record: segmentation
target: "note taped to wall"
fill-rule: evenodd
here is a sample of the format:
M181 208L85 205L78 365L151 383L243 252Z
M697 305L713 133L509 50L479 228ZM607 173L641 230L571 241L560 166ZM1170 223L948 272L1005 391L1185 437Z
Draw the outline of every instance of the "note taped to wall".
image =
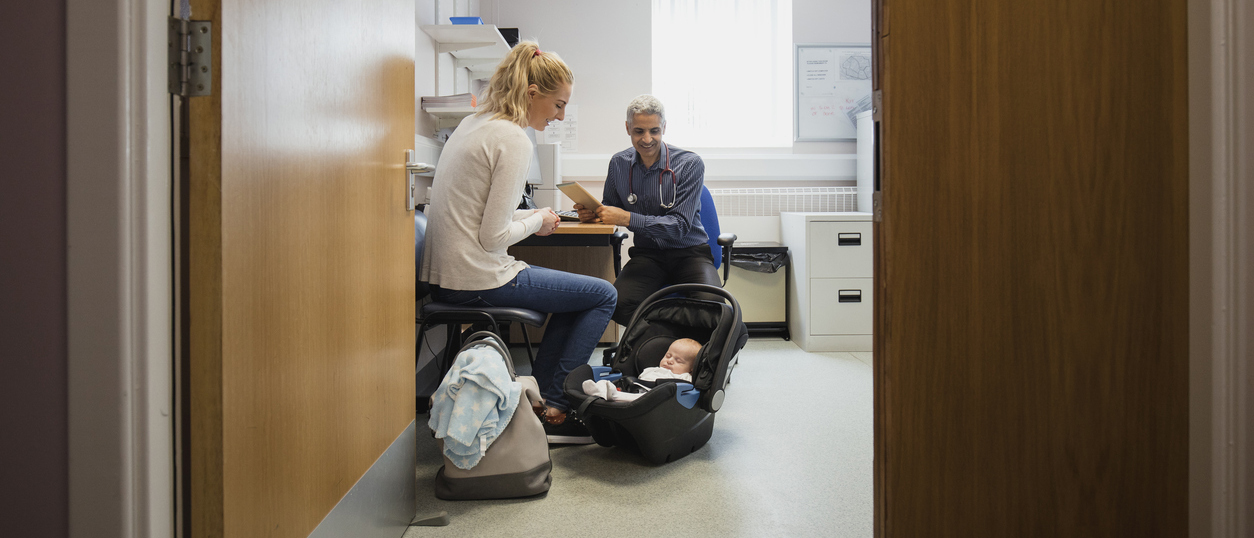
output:
M564 120L551 122L544 131L544 143L560 144L564 154L578 152L578 106L571 104L565 108Z
M856 138L856 114L871 107L871 51L869 45L797 44L795 59L796 91L795 102L795 141L845 140Z

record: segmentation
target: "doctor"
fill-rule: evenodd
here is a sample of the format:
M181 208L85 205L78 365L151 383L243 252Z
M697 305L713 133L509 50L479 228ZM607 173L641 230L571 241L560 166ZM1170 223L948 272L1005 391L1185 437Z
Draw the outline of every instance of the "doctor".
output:
M641 95L632 100L627 109L625 125L633 146L611 157L601 206L594 211L579 205L574 206L583 222L599 222L624 226L634 234L634 246L629 249L629 260L615 281L618 297L612 320L626 326L640 303L650 295L665 286L682 283L703 283L717 286L721 283L699 214L704 176L704 163L697 154L664 143L662 139L666 125L664 106L652 95Z

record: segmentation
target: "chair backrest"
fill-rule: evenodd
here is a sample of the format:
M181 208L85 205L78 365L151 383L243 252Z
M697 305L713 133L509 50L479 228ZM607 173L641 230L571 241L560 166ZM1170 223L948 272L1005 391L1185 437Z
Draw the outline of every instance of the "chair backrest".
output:
M427 218L422 211L415 210L414 215L415 243L415 252L416 300L420 300L426 297L430 292L430 287L426 282L422 281L420 277L425 241L425 233L427 222Z
M716 208L711 194L708 189L703 184L701 197L700 218L703 227L707 234L709 243L714 260L714 266L717 270L721 265L722 261L722 247L718 244L717 240L721 232Z

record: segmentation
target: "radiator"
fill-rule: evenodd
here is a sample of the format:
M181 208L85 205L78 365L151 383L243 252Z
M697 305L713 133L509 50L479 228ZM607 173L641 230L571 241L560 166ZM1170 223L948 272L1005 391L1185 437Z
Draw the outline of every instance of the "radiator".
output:
M846 212L857 211L857 187L798 187L794 188L765 188L709 189L720 217L768 217L777 216L782 212Z

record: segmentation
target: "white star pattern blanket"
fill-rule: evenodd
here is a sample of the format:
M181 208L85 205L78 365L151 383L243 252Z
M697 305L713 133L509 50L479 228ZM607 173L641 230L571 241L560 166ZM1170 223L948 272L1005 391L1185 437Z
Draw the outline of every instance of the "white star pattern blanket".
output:
M444 454L460 469L471 469L478 463L491 444L507 426L517 407L522 387L520 383L512 380L499 352L487 345L478 345L460 352L433 397L429 427L435 432L435 436L444 440Z

